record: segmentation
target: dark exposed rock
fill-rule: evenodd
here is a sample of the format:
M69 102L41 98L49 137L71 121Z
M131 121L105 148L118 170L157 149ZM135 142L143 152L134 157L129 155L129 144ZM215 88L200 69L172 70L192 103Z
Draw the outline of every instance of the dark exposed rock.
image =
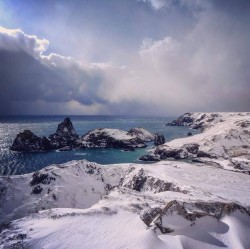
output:
M156 146L161 145L165 143L165 137L161 134L156 133L154 139L154 145Z
M23 152L33 152L37 151L50 150L51 148L50 141L45 137L39 137L34 134L29 130L24 130L24 132L19 133L16 137L11 147L10 148L11 150Z
M70 119L69 118L65 118L65 120L61 123L58 126L56 133L50 135L49 137L51 145L53 148L58 149L65 147L70 147L74 146L75 142L78 138L79 137L76 133L72 123Z
M250 216L250 213L248 209L242 206L235 203L210 202L203 202L189 203L181 202L174 200L168 203L163 209L157 208L151 209L153 208L148 208L142 211L140 217L143 222L148 226L153 228L155 230L159 229L162 234L167 233L175 231L172 226L163 221L164 217L171 216L180 216L190 222L190 225L194 225L196 220L205 216L208 216L219 220L226 215L231 215L234 211L239 211Z
M201 150L200 149L197 153L197 157L206 157L211 158L211 155L206 152L205 152Z
M34 187L32 191L32 194L40 194L42 192L43 188L42 189L40 185L38 185Z
M49 136L49 140L47 137L41 137L37 136L34 134L29 130L25 130L17 135L10 149L15 151L26 152L46 151L55 149L59 149L63 151L69 150L76 146L75 143L78 137L71 122L69 118L66 118L63 122L59 124L56 133L53 134Z
M192 136L192 132L190 130L187 134L187 136Z
M133 190L140 192L143 187L144 184L147 178L147 177L144 176L144 170L142 169L141 168L137 174L133 176L132 180L122 186L128 188L130 189Z
M189 113L185 113L185 114L181 116L175 120L169 123L167 123L167 126L188 126L192 124L194 120L191 116L193 114Z
M156 217L162 212L161 208L150 208L149 206L149 208L142 211L140 215L140 219L149 227L151 226L151 224Z
M45 173L41 173L38 171L36 172L32 175L32 179L30 183L30 186L33 186L39 184L51 184L49 183L53 180L57 180L55 179L57 178L49 176L49 174Z
M199 145L195 143L189 143L191 144L186 144L182 147L184 148L188 151L187 152L194 154L194 155L197 154L199 147Z
M193 143L188 143L190 144L185 144L182 146L178 148L173 148L166 145L157 147L154 153L156 157L157 156L160 157L161 160L168 159L166 158L183 159L188 158L192 159L198 157L206 157L210 158L215 157L201 150L199 150L199 144Z
M183 190L179 187L175 186L174 184L149 175L145 176L144 170L140 169L138 172L133 175L130 176L128 181L124 178L122 178L119 184L119 186L120 186L133 190L140 192L147 191L155 193L158 193L167 191L180 192L185 194L189 191ZM132 170L130 173L134 172Z
M185 126L190 127L194 129L198 129L203 130L206 126L208 124L214 121L215 119L215 118L219 117L219 114L215 113L205 113L201 115L195 116L191 113L185 113L175 120L171 122L166 124L168 126Z
M139 158L139 160L144 161L160 161L160 159L157 155L153 155L149 154L148 155L144 155Z
M155 155L159 155L161 160L163 160L169 158L173 158L178 159L185 158L187 157L187 153L182 153L184 152L183 149L179 149L171 148L167 146L158 146L155 151Z

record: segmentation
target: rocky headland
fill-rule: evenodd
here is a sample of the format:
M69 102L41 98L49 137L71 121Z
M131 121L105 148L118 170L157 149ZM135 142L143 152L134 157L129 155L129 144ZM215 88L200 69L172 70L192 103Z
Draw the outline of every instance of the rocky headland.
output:
M174 126L186 126L195 129L201 129L201 133L191 136L170 141L161 145L157 146L150 156L162 160L170 158L175 159L189 159L196 162L208 164L212 166L219 167L230 170L240 171L249 174L250 172L250 113L186 113L167 125Z

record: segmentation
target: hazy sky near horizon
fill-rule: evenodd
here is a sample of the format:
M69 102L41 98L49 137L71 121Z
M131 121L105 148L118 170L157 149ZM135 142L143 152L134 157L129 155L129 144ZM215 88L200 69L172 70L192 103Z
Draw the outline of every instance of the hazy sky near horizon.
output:
M105 114L128 115L177 115L189 111L250 111L250 0L244 0L87 0L45 0L41 1L31 0L0 0L0 114Z

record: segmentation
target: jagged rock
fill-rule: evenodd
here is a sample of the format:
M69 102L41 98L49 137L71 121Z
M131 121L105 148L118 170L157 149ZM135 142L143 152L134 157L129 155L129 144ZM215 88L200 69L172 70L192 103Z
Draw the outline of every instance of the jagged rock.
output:
M52 149L50 143L50 141L45 137L39 137L34 134L29 130L24 130L24 132L19 133L16 137L10 149L14 151L27 152L32 152L39 151L48 150Z
M161 145L165 143L165 137L161 134L156 133L154 139L154 145L156 146Z
M188 143L190 144L185 144L181 146L178 148L173 148L167 145L158 146L154 152L155 156L161 157L160 158L161 160L169 158L180 159L188 158L205 157L211 158L214 157L214 156L203 151L199 149L200 147L200 145L195 143Z
M144 209L140 214L140 218L149 228L151 225L151 224L156 217L162 212L162 209L160 208L151 208L149 207L148 209Z
M185 113L175 120L171 122L166 124L168 126L185 126L190 127L194 129L199 129L203 130L206 126L213 122L215 119L219 117L219 114L215 113Z
M166 124L168 126L189 126L193 123L194 119L190 116L193 114L189 113L185 113L175 120L171 122Z
M50 175L47 173L42 173L38 171L36 172L32 175L32 179L30 183L30 186L33 186L41 183L42 184L50 184L51 180L55 180L55 177L48 176Z
M144 155L139 158L139 160L144 161L160 161L160 159L157 155L149 154L148 155Z
M180 192L185 194L189 191L183 190L179 187L175 186L173 183L159 179L160 178L153 177L149 175L145 175L145 173L143 169L138 170L140 171L135 171L131 169L126 177L121 179L119 186L120 186L133 190L140 192L147 192L158 193L167 191Z
M98 129L92 130L90 131L77 141L78 146L81 148L117 148L126 149L141 148L146 147L146 145L143 140L134 135L132 135L125 131L116 129L108 129L100 128Z
M76 133L70 118L65 118L63 122L58 125L57 131L53 134L52 133L49 137L51 145L54 149L59 149L64 147L69 146L71 147L75 145L75 142L78 138L79 137Z
M154 135L145 129L140 127L141 128L133 128L128 131L129 134L133 136L135 136L139 138L145 142L153 141L154 139Z
M189 223L191 226L195 224L196 220L205 216L208 216L217 220L219 220L226 215L231 215L233 212L238 211L249 216L250 216L249 210L242 206L238 204L234 203L210 202L201 202L189 203L173 200L168 203L163 209L159 208L148 208L142 211L140 217L143 222L149 227L152 227L155 231L159 230L162 234L167 233L174 232L175 228L182 229ZM183 228L180 225L179 219L173 217L175 216L179 216L185 219L188 222L183 222ZM179 222L175 224L174 220Z
M187 152L193 154L193 155L197 154L199 149L199 145L195 143L189 143L191 144L186 144L183 146L184 150L185 148Z
M35 186L32 191L32 194L40 194L42 192L43 188L42 189L40 185L36 186Z
M144 169L140 169L138 173L137 174L133 176L132 180L127 183L121 186L137 191L140 192L143 187L144 184L147 178L144 176L145 174L143 170Z
M182 159L187 157L189 155L184 150L180 148L180 149L171 148L167 146L158 146L155 151L154 153L159 156L161 160L163 160L169 158Z

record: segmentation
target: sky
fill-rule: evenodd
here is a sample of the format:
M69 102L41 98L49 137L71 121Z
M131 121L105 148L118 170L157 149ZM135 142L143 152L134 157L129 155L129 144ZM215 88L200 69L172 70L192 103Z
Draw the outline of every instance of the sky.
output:
M0 0L0 115L109 115L179 115L186 112L250 111L250 0L93 0Z

